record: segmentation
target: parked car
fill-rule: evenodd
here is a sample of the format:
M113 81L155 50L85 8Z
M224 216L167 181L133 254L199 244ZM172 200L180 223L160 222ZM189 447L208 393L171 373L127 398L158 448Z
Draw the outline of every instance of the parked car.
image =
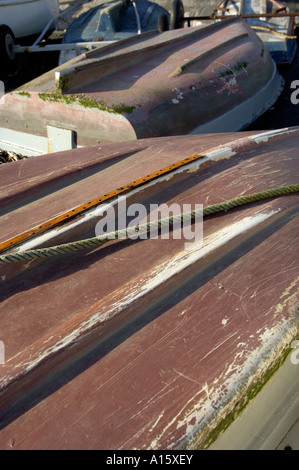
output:
M15 59L14 44L16 39L20 40L40 34L50 21L54 19L59 13L59 5L58 0L1 0L0 7L0 55L2 67L7 65ZM56 24L53 21L53 26Z

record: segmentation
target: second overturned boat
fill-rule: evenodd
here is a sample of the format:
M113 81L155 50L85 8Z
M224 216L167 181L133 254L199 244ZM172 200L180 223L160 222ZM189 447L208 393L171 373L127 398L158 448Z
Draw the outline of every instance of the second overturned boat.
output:
M295 17L290 11L284 3L276 0L245 0L239 1L225 0L220 3L219 7L214 10L222 16L231 15L240 15L244 17L248 23L256 32L267 47L276 63L281 64L291 63L295 56L297 48L297 42L295 34L294 36Z
M95 144L133 140L150 137L233 131L242 130L275 103L282 89L283 82L267 49L242 18L232 18L209 26L174 30L161 33L149 32L106 46L80 56L36 79L28 84L5 96L5 102L0 108L0 148L13 151L28 156Z
M217 436L235 420L245 419L240 435L246 449L257 446L270 450L278 447L290 429L294 429L298 415L298 362L291 363L299 337L299 243L299 168L298 161L299 131L299 127L260 133L251 132L170 137L96 146L0 165L0 450L31 450L147 450L204 449L219 445ZM113 235L106 244L91 243L90 237L112 234L117 229L134 229L125 238ZM283 366L289 366L279 388L279 400L273 383ZM181 220L188 222L187 214L203 207L205 215L181 226ZM266 406L257 414L257 402L266 388L270 387ZM157 222L161 218L169 222L156 237ZM170 227L170 217L176 215L176 222ZM149 231L142 231L142 225L148 222ZM252 405L255 412L254 420L249 413Z
M149 31L158 30L163 31L169 29L170 15L168 11L156 3L145 0L138 0L138 2L131 0L116 0L105 3L101 1L98 5L85 12L73 21L67 30L63 38L62 44L68 44L84 42L111 41L120 40L131 36ZM85 51L77 46L76 48L68 50L62 50L60 53L59 64L62 64L74 57Z

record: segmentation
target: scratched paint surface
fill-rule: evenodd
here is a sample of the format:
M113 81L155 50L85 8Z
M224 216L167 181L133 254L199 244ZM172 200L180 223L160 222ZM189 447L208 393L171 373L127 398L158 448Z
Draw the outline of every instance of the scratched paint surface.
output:
M195 154L200 154L210 148L211 144L210 137L204 136L199 139L191 135L187 140L181 141L181 138L162 138L155 140L144 140L132 143L113 144L102 147L96 146L86 149L72 151L46 156L45 154L44 159L24 160L22 165L12 167L7 165L1 166L1 180L0 195L1 201L0 240L2 241L21 228L25 230L71 208L98 197L121 186ZM214 136L213 141L213 146L224 145L226 141L232 141L237 134L228 134L224 136ZM39 206L38 200L42 195L49 203ZM100 184L97 182L99 170L102 174ZM117 163L117 182L115 182L115 167ZM28 210L30 202L34 205L34 210ZM61 197L57 200L56 191L60 191Z
M204 247L195 246L186 251L182 240L152 240L117 242L92 252L84 252L44 262L24 263L0 268L0 332L5 335L6 363L1 368L0 416L1 420L0 448L32 448L167 449L201 444L205 437L230 410L254 380L261 378L298 332L298 245L296 241L298 230L298 197L294 195L253 205L204 220ZM176 152L199 148L215 159L195 164L128 196L128 202L160 203L167 202L210 204L264 189L298 182L297 146L299 131L294 129L273 136L266 134L260 137L245 133L242 140L223 142L223 147L215 147L215 136L206 137L176 138ZM150 169L163 167L169 156L170 142L162 138L153 148L150 141L138 142L126 159L115 148L114 172L129 178L145 169L144 159L152 154ZM31 188L32 207L50 207L46 182L38 189L31 180L29 166L21 180L18 197L4 203L10 219L0 219L0 226L10 225L19 210L21 222L29 211L20 204L23 188ZM69 164L75 173L69 181L80 196L84 195L80 169L87 161L88 148L76 152L78 160ZM82 224L79 229L66 231L58 237L54 229L46 244L90 231L92 224ZM109 182L104 171L88 176L96 189ZM38 179L42 177L41 158L28 160ZM38 382L43 400L35 404L34 385ZM94 161L107 155L104 149L92 152ZM56 192L67 202L67 187ZM18 163L8 171L17 174L21 168ZM20 398L27 393L29 402L24 404ZM7 178L7 188L13 182ZM53 216L52 208L47 214Z

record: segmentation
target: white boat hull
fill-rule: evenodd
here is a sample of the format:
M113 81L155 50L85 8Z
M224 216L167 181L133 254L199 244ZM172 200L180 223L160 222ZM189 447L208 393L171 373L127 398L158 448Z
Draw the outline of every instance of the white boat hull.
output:
M2 0L0 6L0 23L8 26L14 34L16 38L23 38L41 33L50 20L59 14L59 7L58 0Z

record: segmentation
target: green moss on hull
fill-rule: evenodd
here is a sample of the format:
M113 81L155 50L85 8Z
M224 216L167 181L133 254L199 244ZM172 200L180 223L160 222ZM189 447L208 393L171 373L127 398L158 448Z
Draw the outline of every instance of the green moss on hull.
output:
M268 370L264 376L258 382L254 383L247 393L247 395L237 402L232 412L227 415L219 424L209 435L202 446L200 446L198 450L204 450L208 449L211 445L236 419L242 412L247 406L256 396L259 393L269 380L282 365L292 350L292 347L287 347L279 359Z
M248 65L248 63L244 61L242 62L237 64L234 68L235 71L242 71L240 70L245 69Z
M18 92L19 95L22 96L29 98L31 97L30 93L26 92Z
M56 80L56 93L61 94L61 96L66 89L67 84L68 80L65 76L64 78L60 78L57 82Z
M110 107L105 106L105 104L97 101L89 99L81 95L65 95L59 92L54 93L39 93L39 98L44 101L52 102L63 103L70 105L73 104L77 104L85 108L93 108L110 113L116 114L120 114L124 113L128 114L132 113L135 108L134 106L128 106L121 104Z
M234 75L236 71L237 72L240 71L244 69L248 66L248 63L244 61L245 62L238 63L231 69L226 70L226 71L221 73L217 78L223 78L227 76Z

